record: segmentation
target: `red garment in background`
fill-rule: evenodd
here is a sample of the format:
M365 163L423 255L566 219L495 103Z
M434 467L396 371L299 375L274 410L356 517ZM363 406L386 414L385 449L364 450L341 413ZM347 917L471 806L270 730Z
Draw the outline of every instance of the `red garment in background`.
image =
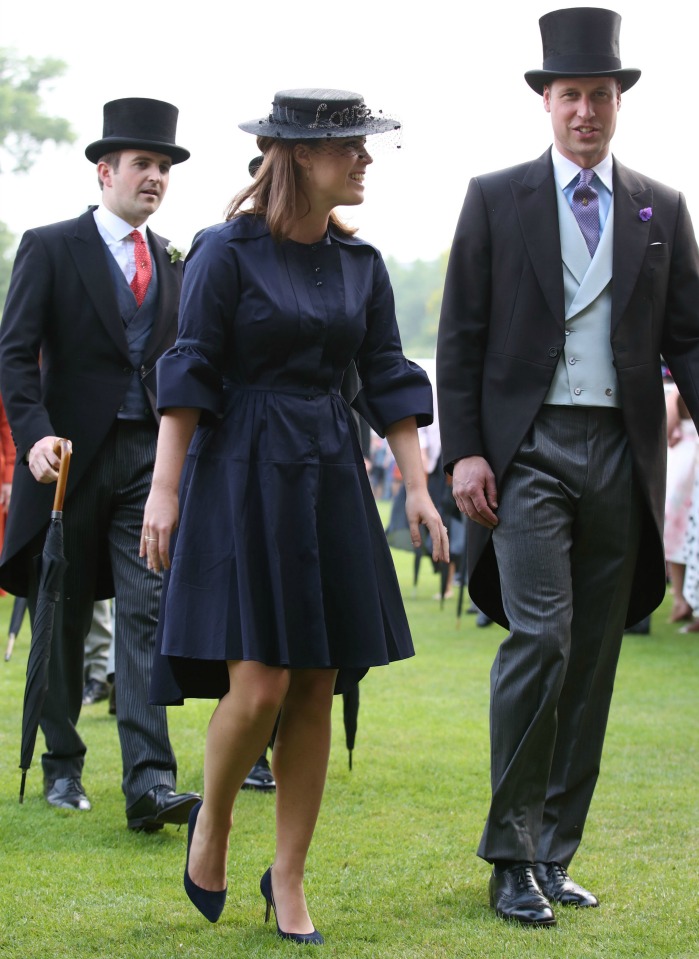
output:
M11 485L14 471L16 452L9 425L1 399L0 400L0 483L4 487ZM7 505L4 495L0 507L0 551L3 543L7 513ZM5 591L0 589L0 595L6 595Z

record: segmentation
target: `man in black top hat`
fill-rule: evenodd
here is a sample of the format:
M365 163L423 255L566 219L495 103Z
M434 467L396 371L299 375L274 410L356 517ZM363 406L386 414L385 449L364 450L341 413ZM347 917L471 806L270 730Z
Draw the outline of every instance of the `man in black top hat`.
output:
M50 516L59 461L53 447L57 436L71 440L73 449L64 513L65 552L68 562L62 600L57 609L50 663L49 687L40 722L48 748L42 759L46 799L56 807L90 810L81 777L86 748L76 728L82 701L84 644L96 598L116 597L115 676L127 822L131 829L154 831L166 823L184 823L199 795L175 793L176 761L169 741L165 708L148 706L148 688L161 582L138 558L142 512L150 485L157 435L156 401L145 380L158 358L175 340L182 265L165 240L145 227L149 216L158 209L167 189L171 165L188 159L189 152L175 143L178 108L158 100L128 97L105 104L103 138L87 146L86 155L96 166L103 200L78 218L28 231L23 237L16 256L0 334L0 385L18 453L12 504L0 566L0 583L14 594L36 599L37 583L33 557L40 553Z
M444 460L453 473L454 500L469 519L469 587L474 602L510 632L499 649L491 675L491 806L478 854L492 864L491 903L498 915L532 925L554 925L553 903L596 907L598 899L571 879L567 870L580 841L598 772L623 627L640 621L662 600L666 582L662 547L666 438L660 353L666 358L695 422L699 419L699 255L683 195L623 166L609 152L622 94L638 80L641 71L621 68L618 14L601 8L572 8L551 12L540 19L544 53L543 69L525 74L552 119L554 146L536 160L471 180L454 239L444 293L437 356L438 397Z

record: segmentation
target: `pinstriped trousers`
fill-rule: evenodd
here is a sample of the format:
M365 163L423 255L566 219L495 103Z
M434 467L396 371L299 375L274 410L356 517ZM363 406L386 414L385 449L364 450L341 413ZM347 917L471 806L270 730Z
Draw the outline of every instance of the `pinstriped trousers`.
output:
M165 707L148 705L148 693L161 589L161 575L148 570L138 555L144 505L150 488L158 432L153 424L117 420L81 481L66 501L63 517L65 552L68 562L61 601L57 607L49 671L49 689L40 722L48 748L42 759L45 778L81 777L86 747L77 729L82 700L84 644L92 619L98 565L104 565L106 549L113 573L115 593L115 676L117 700L117 723L122 755L124 792L127 808L155 785L175 786L176 762L169 740ZM29 590L30 612L35 608L37 585L34 577Z
M612 691L639 546L641 503L621 413L613 409L543 406L500 487L499 524L492 534L510 632L499 648L491 673L491 808L478 852L486 860L556 861L567 867L578 847L598 775Z

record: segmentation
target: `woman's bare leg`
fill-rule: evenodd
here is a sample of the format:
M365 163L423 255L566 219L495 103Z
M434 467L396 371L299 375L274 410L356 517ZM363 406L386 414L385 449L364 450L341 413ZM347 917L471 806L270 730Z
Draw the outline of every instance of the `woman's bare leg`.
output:
M684 620L690 620L692 617L692 609L683 594L685 572L686 568L684 564L669 561L667 565L669 577L672 589L673 599L673 603L669 621L671 623L680 622Z
M189 860L189 874L192 881L205 890L218 891L226 887L226 871L229 835L232 823L233 803L248 772L267 744L289 685L289 670L251 662L236 661L229 663L230 691L221 699L212 716L207 732L204 767L204 799L198 817Z
M273 751L272 766L277 786L276 803L277 843L272 875L272 883L279 927L283 932L310 933L314 927L307 910L303 888L304 867L319 812L326 778L331 736L331 709L336 676L336 670L292 670Z

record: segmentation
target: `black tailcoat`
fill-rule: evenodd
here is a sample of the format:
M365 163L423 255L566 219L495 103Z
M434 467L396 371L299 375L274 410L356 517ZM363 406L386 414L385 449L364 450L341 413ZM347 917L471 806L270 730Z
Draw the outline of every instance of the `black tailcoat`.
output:
M437 359L439 413L444 463L473 455L486 457L499 484L546 397L565 339L563 279L555 184L550 149L537 160L471 180L450 254L440 324ZM699 422L699 253L683 195L613 161L614 222L611 339L625 425L645 508L642 540L627 623L637 622L659 604L666 588L662 540L666 471L666 422L660 355L664 357L695 422ZM488 529L469 521L469 589L477 606L506 627L496 561Z
M65 509L70 510L70 494L85 475L116 418L134 373L107 259L110 255L97 230L92 209L77 218L25 232L18 250L0 332L0 387L18 452L8 524L0 564L0 584L14 595L27 595L26 548L48 523L56 486L40 484L33 477L23 459L33 444L45 436L54 435L71 439L73 446ZM158 311L138 375L146 376L162 352L175 342L182 263L172 263L166 249L168 241L148 230L148 241L157 270L159 289ZM98 579L97 599L113 595L108 549L104 549ZM154 396L148 395L155 412Z

